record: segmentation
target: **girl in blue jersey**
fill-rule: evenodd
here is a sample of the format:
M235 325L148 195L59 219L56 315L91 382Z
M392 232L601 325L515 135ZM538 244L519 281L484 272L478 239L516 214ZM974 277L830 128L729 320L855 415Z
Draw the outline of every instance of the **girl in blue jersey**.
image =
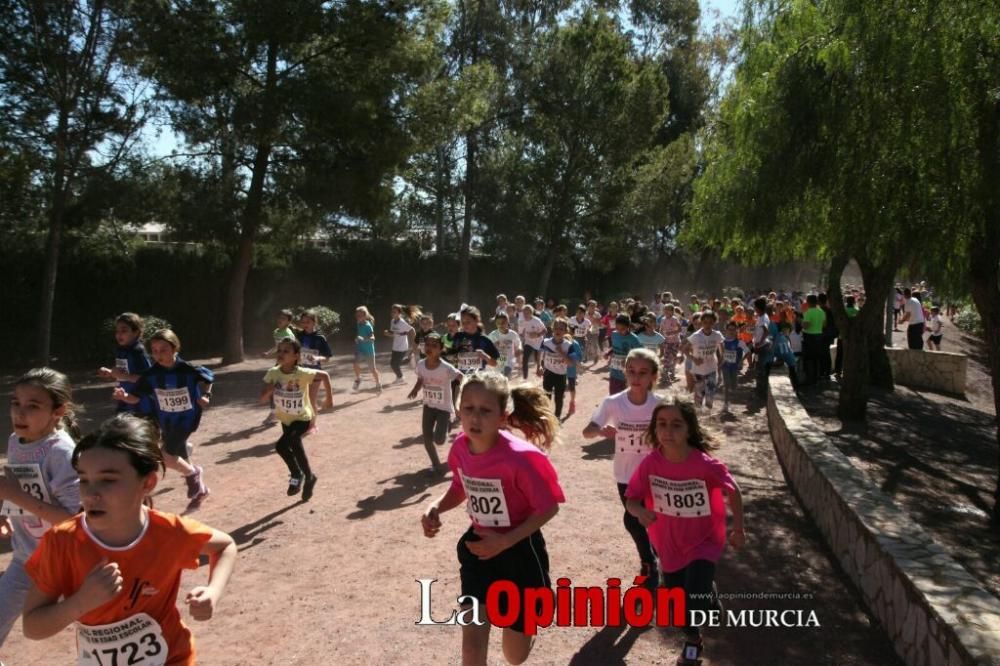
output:
M202 412L210 403L214 378L212 371L200 366L196 367L178 356L181 346L179 338L172 330L163 329L153 334L150 343L154 364L139 377L131 394L121 387L115 388L113 398L134 405L147 396L150 405L159 422L165 463L167 467L181 473L187 484L187 496L190 501L189 509L196 508L211 493L203 479L203 468L190 463L188 439L199 427Z
M451 353L454 360L453 364L461 372L466 375L489 366L496 366L500 353L491 340L483 332L480 311L475 306L464 305L460 311L460 317L462 330L452 336L452 346Z
M117 345L114 368L101 367L97 374L106 380L117 380L121 388L128 392L132 391L140 375L152 365L141 340L143 329L143 320L138 314L127 312L116 317L114 334ZM119 401L117 411L141 412L146 411L141 404L133 405Z
M356 327L354 365L355 380L353 386L353 390L358 390L361 382L361 365L364 364L375 380L377 392L381 393L382 389L380 378L375 361L375 345L374 318L370 313L366 306L358 306L355 311L356 319Z

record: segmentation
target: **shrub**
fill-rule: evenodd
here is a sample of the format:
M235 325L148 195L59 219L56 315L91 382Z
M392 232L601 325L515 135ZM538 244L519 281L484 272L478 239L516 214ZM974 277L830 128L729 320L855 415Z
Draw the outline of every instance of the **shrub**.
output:
M325 335L331 335L336 334L339 330L340 316L337 312L330 308L322 305L312 306L313 307L295 306L288 308L298 317L307 310L311 310L315 312L317 317L317 331Z
M954 323L960 329L971 334L982 337L985 333L982 320L978 312L974 306L970 305L964 305L955 316Z

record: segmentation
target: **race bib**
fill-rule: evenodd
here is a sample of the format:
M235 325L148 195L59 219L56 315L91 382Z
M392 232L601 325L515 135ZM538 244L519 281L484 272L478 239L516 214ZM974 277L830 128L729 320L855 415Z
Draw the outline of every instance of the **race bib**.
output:
M546 350L544 361L544 368L557 374L565 374L567 369L567 364L566 359L554 352Z
M623 355L613 354L610 360L610 370L615 371L624 372L626 356Z
M123 373L127 374L129 373L128 358L116 358L115 363L116 369Z
M24 492L46 503L50 503L50 496L46 485L43 479L40 467L36 462L26 464L13 464L5 466L5 473L8 478L15 479ZM10 501L4 501L0 511L0 515L7 516L17 516L32 515Z
M421 355L425 355L425 344L424 342L420 342L417 346L419 354Z
M424 403L430 406L435 406L446 405L445 400L445 392L443 387L429 386L425 384L423 387L423 395Z
M622 453L645 454L647 451L643 444L643 441L648 424L640 423L622 423L617 426L615 440L616 453Z
M652 494L654 511L668 516L686 518L706 517L711 514L708 490L704 480L700 479L680 480L665 479L651 474L649 478Z
M303 365L317 365L318 363L317 358L319 354L318 350L302 347L300 353Z
M192 404L189 390L187 388L167 389L160 389L158 388L153 390L157 398L160 411L173 413L184 412L192 409Z
M726 349L728 350L724 350L723 357L724 362L729 364L733 364L737 362L737 350L730 350Z
M305 410L303 392L300 390L291 390L291 391L276 387L273 394L276 410L288 415L297 416L303 414Z
M458 356L458 364L457 369L464 373L470 373L481 368L482 366L482 357L476 353L460 353Z
M164 666L168 657L168 647L158 622L145 613L139 613L119 622L102 625L77 625L78 666Z
M485 527L507 527L511 525L510 518L501 482L499 479L483 479L466 476L459 471L461 480L467 497L467 511L472 519L477 525Z

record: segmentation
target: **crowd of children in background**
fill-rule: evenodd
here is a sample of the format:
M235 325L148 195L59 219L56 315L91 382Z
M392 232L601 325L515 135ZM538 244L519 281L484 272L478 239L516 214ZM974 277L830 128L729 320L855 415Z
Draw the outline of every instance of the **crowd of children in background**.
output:
M714 606L714 568L727 542L739 548L745 540L740 490L724 465L708 453L716 446L699 422L722 392L722 414L729 414L742 376L755 378L755 396L764 398L771 367L784 364L796 388L812 385L841 372L840 336L827 294L776 292L715 298L660 291L646 303L635 297L603 304L588 298L570 308L551 300L498 297L490 316L465 303L440 324L417 306L393 305L381 337L366 305L355 310L353 390L360 390L364 374L383 392L375 351L379 337L391 338L389 366L399 385L411 368L414 384L407 397L423 399L421 431L433 474L453 473L449 489L425 510L421 523L428 538L441 530L440 514L465 502L472 524L458 544L463 593L484 601L490 582L513 579L519 587L550 586L547 552L540 528L555 516L565 497L546 451L557 442L561 418L575 413L577 383L588 373L608 371L609 394L584 428L583 436L614 440L614 473L627 529L637 548L640 575L693 593L689 607L705 610ZM186 598L195 619L209 619L229 577L237 554L231 537L193 520L153 510L150 496L162 472L172 468L185 479L189 512L210 496L203 467L192 463L193 437L213 396L214 373L180 358L181 341L171 329L156 330L143 344L143 321L127 312L115 321L115 365L98 369L99 377L117 382L112 395L120 413L83 439L75 426L71 388L65 376L46 367L28 372L14 386L6 475L0 478L3 532L13 537L14 558L0 581L0 646L23 607L25 635L42 639L77 621L80 656L103 664L140 650L155 663L194 663L194 644L174 605L181 569L196 567L199 553L210 556L209 586L194 589ZM275 448L290 473L287 494L309 502L317 482L303 440L316 429L317 412L332 405L331 377L322 367L334 356L315 311L281 310L267 355L276 361L264 376L260 399L271 406L265 424L282 424ZM925 308L918 291L901 290L894 324L907 324L910 348L928 327L930 349L941 348L942 324L939 306ZM111 601L145 575L173 595L167 604L124 612ZM504 656L518 664L532 650L521 617L503 633ZM464 628L463 655L471 663L485 662L489 626ZM702 648L700 633L691 628L678 664L696 663ZM843 315L856 318L865 300L862 289L845 289ZM443 465L438 452L455 422L463 427ZM693 533L713 535L690 552L683 549ZM726 537L726 496L733 514L733 532ZM673 388L669 400L654 393L660 387ZM73 562L72 575L60 573L65 562ZM104 641L109 626L118 638ZM828 351L837 343L836 364Z

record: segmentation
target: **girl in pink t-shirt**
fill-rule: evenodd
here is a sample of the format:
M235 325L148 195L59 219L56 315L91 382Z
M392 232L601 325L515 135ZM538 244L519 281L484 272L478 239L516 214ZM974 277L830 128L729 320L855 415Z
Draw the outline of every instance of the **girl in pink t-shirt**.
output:
M714 583L715 567L726 545L726 518L724 496L728 497L733 517L733 528L728 541L735 548L741 548L745 542L741 493L735 481L724 464L706 453L715 447L699 426L694 405L674 398L660 404L654 409L645 441L655 449L641 461L626 489L627 510L647 527L652 544L658 556L663 586L668 587L683 587L688 596L687 609L705 611L719 607ZM677 663L682 666L697 664L702 648L702 639L698 627L686 626L685 630L686 642Z
M512 435L505 427L516 427L545 450L555 441L558 423L544 394L536 387L518 387L511 390L505 377L497 372L479 371L469 376L462 387L459 402L459 416L464 432L455 440L447 460L454 477L448 490L428 507L420 520L426 537L434 537L441 528L440 514L465 503L472 524L458 542L461 594L485 603L490 585L500 580L513 581L518 588L551 587L547 552L540 528L555 516L565 498L554 469L545 453L533 444ZM533 638L525 634L523 607L514 623L503 630L503 653L510 663L522 663L530 654ZM491 624L463 626L462 662L466 664L486 664ZM506 613L507 595L500 595L501 613Z

